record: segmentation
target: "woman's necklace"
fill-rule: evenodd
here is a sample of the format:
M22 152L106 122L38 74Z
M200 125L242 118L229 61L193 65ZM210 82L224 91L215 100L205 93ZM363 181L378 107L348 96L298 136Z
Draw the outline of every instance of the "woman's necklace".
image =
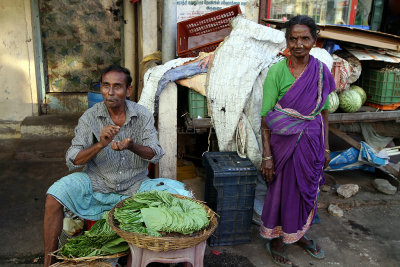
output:
M308 66L308 62L306 65L299 76L296 76L294 73L294 71L292 65L291 59L289 56L289 64L291 72L294 78L296 79L301 76L307 67Z

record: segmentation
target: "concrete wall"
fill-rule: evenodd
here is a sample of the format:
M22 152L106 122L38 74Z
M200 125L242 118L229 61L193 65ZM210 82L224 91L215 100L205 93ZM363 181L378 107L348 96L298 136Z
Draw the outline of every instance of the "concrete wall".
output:
M1 0L0 3L0 137L7 134L16 135L18 131L19 123L27 116L38 115L38 97L35 72L33 43L32 32L32 25L30 0Z
M259 0L247 0L246 7L245 5L246 11L246 18L255 22L258 23L259 17Z

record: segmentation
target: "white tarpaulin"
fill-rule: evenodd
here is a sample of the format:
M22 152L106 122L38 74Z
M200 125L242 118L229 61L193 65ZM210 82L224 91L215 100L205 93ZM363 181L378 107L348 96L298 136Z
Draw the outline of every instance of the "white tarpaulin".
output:
M144 106L153 114L155 110L155 98L157 91L159 82L163 75L168 71L176 67L180 66L189 61L193 60L195 58L179 58L166 62L165 64L153 67L146 72L144 76L144 85L140 99L137 103Z
M260 112L262 104L263 86L269 67L283 58L278 53L287 47L284 32L258 24L247 19L243 16L239 16L231 21L232 31L216 51L212 66L208 71L207 84L207 98L209 110L217 136L220 151L237 151L240 156L249 158L258 169L261 165L262 145L260 132L261 124ZM155 111L157 91L160 81L167 72L182 65L186 62L195 58L179 58L149 69L144 76L144 86L141 97L138 103L148 108L151 113ZM326 50L314 47L310 53L331 67L333 60Z
M284 49L286 45L284 33L280 31L250 21L239 15L232 22L232 31L221 46L217 49L213 63L209 73L207 91L208 102L218 141L220 151L236 151L242 156L247 156L259 169L261 162L261 154L262 150L260 133L261 121L260 115L262 100L262 89L267 70L271 64L275 62L280 51Z

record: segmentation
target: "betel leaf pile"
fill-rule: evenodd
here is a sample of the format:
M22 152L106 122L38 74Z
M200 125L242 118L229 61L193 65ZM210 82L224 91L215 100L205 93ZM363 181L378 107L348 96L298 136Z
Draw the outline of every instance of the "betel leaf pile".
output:
M114 232L110 226L107 221L108 215L109 212L105 212L102 216L102 218L93 225L89 231L86 231L81 235L68 240L68 242L62 247L58 253L63 256L69 258L91 257L96 256L102 256L111 255L127 251L129 247L125 240L120 237Z
M123 206L114 210L114 217L119 223L119 228L124 231L142 233L156 237L161 237L163 233L172 233L191 234L205 228L209 225L209 218L206 209L200 204L188 198L184 199L174 197L171 193L164 191L145 191L137 194L125 201Z

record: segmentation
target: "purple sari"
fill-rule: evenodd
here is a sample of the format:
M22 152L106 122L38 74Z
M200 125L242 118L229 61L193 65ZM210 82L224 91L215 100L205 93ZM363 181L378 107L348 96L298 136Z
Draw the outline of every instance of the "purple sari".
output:
M322 63L310 55L309 63L306 69L302 74L268 114L265 120L271 132L270 144L275 167L275 176L273 181L269 184L262 214L263 223L260 229L261 236L268 239L283 237L283 243L293 243L298 241L310 228L317 206L317 197L320 183L323 183L324 178L323 168L325 160L324 156L325 142L324 138L325 128L324 122L320 112L325 103L328 96L335 88L334 80L328 68Z

